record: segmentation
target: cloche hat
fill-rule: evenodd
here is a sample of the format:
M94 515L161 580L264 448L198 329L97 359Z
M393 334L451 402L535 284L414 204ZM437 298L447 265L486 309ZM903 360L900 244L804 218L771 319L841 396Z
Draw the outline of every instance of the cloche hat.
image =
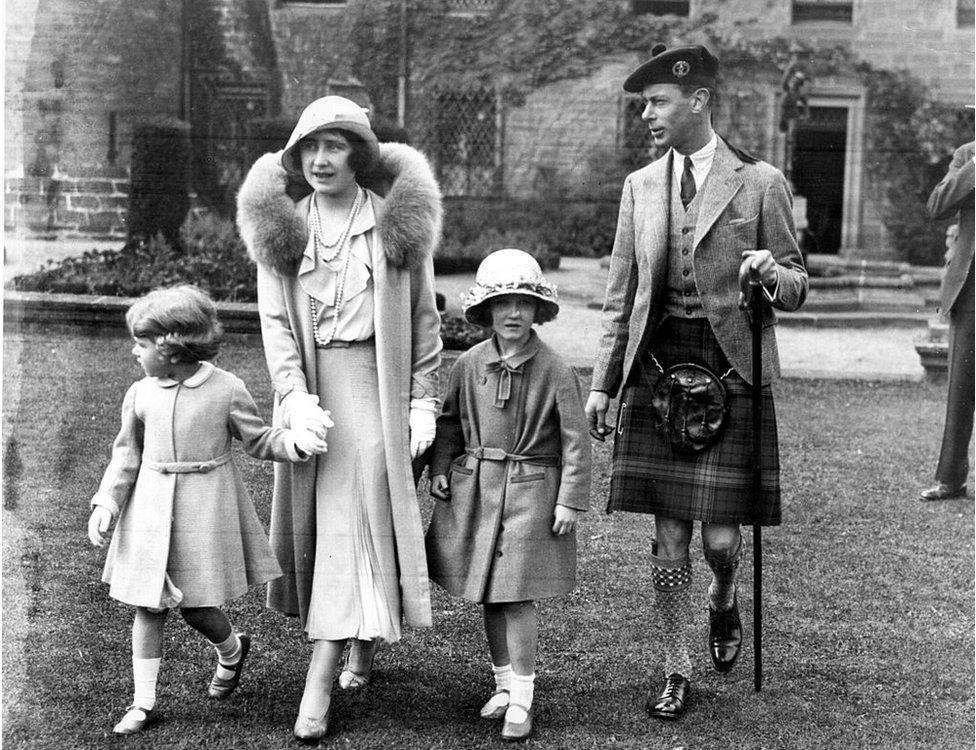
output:
M491 324L489 300L503 295L518 294L533 297L539 301L538 310L535 321L541 324L555 319L559 309L556 287L544 278L539 264L531 255L519 249L507 248L493 252L482 261L477 270L475 284L462 299L462 307L467 321L488 328Z
M338 129L348 131L356 135L366 143L371 155L371 163L375 163L379 156L378 140L370 125L366 110L351 100L341 96L329 95L315 100L304 109L281 155L281 165L290 173L301 176L302 172L298 149L299 141L312 134L323 130Z

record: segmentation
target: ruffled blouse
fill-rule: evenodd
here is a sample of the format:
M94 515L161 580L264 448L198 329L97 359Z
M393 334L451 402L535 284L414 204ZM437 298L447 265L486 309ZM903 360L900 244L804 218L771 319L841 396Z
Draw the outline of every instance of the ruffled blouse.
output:
M375 215L370 197L366 192L366 199L350 229L347 252L351 253L344 289L337 330L333 339L337 341L354 341L368 339L374 335L374 314L372 260L367 235L375 226ZM327 339L334 323L338 289L346 258L345 251L328 263L316 254L314 236L310 230L298 272L298 281L303 290L316 300L319 334Z

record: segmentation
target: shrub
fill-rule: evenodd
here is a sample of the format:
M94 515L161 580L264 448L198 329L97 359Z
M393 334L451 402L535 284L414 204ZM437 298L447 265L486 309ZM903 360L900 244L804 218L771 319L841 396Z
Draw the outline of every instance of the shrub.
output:
M33 291L137 297L157 287L183 283L194 283L209 291L215 299L227 301L256 301L255 270L232 222L213 215L190 217L180 230L179 249L174 247L161 233L149 238L130 239L120 250L89 251L80 256L49 264L36 273L18 276L13 279L14 287L22 291Z
M442 316L440 333L445 349L460 350L466 350L489 337L490 333L488 329L470 323L464 318L460 316L449 315Z
M128 220L128 238L130 242L144 241L160 233L172 247L178 249L180 228L189 208L190 162L191 149L188 123L168 118L137 125L133 132Z

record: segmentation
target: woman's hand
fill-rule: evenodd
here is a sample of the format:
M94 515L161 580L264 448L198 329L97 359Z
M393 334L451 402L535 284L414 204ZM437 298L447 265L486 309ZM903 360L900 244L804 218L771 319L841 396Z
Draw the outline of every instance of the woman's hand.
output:
M428 399L413 399L410 404L409 419L410 445L411 458L415 459L428 449L433 442L436 434L436 403Z
M97 547L103 547L106 541L105 536L111 524L112 518L112 514L110 510L102 506L94 506L88 522L88 535L92 544Z
M318 396L299 391L292 391L282 402L282 406L285 412L285 424L296 431L307 430L312 432L319 438L324 441L328 429L335 426L330 413L319 406Z
M554 522L552 529L552 533L558 536L571 533L574 529L577 521L578 511L563 505L555 505Z
M450 493L449 480L447 476L438 474L431 477L430 486L431 495L437 499L446 501L450 501Z

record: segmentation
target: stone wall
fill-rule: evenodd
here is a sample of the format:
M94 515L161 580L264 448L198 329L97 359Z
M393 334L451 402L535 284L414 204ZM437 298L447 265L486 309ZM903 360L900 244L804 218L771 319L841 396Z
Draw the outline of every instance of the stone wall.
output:
M70 177L59 175L52 177L21 177L5 179L4 226L31 235L74 237L90 237L123 238L126 233L125 223L128 203L129 179L127 174L120 171L116 177Z

